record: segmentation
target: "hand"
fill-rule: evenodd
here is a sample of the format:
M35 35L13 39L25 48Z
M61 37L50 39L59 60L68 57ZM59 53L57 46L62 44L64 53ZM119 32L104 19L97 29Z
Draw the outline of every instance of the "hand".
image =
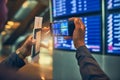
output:
M21 54L23 56L18 56L22 58L23 58L23 59L31 54L31 48L34 43L35 45L35 40L33 40L32 36L29 36L22 46L16 50L16 52L18 55Z
M83 23L80 18L74 17L69 19L69 20L73 20L75 25L75 28L73 34L73 40L75 48L79 48L81 46L85 45L84 39L85 37L85 27Z
M24 42L24 44L19 48L16 50L16 53L19 55L19 57L21 57L23 59L31 54L31 48L33 44L35 44L36 41L34 40L33 39L32 36L29 36L26 41ZM45 36L45 34L48 35L49 33L48 31L50 31L50 29L49 28L44 28L42 29L42 37ZM41 47L45 47L45 48L48 48L49 47L43 44L42 43L40 44L41 45ZM47 33L47 34L46 33ZM43 34L44 34L44 35Z

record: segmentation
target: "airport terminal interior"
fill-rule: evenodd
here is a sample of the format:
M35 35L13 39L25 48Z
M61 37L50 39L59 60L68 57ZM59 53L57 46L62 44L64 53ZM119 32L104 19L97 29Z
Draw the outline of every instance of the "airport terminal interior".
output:
M86 46L89 50L92 55L96 60L100 66L101 68L107 75L111 80L120 80L120 0L2 0L7 2L5 2L5 4L7 9L7 17L5 22L3 26L1 27L0 25L0 63L22 46L26 39L29 35L35 35L35 32L38 37L39 37L38 42L39 46L35 51L39 50L37 54L37 52L33 52L34 50L31 50L31 55L25 58L24 62L25 60L26 65L19 69L17 73L24 73L34 77L39 77L43 80L82 80L82 77L80 73L78 64L76 58L76 48L74 47L74 43L72 38L68 39L63 38L66 36L69 36L68 25L69 27L68 19L72 17L77 17L81 19L84 24L86 28L85 35L85 42ZM37 30L39 30L38 35L37 34ZM46 30L41 30L43 28ZM0 5L2 5L1 2ZM1 19L1 14L0 17Z

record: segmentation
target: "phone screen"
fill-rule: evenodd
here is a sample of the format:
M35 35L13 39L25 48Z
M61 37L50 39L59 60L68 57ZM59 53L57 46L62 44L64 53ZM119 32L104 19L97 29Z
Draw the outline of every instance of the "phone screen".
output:
M54 35L57 36L72 36L73 34L73 33L75 26L73 21L64 21L62 22L56 22L52 24L52 29L54 30L52 30Z

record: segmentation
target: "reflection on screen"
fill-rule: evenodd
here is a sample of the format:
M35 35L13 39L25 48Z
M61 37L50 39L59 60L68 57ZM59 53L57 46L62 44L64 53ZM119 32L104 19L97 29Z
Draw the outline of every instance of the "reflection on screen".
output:
M85 35L86 33L85 38L85 42L90 51L95 52L100 52L101 48L101 19L100 15L95 15L97 16L89 16L83 17L81 18L84 23L86 27L86 30ZM53 27L53 33L55 37L54 38L54 44L55 48L60 49L61 49L75 50L73 43L73 40L72 39L66 40L65 41L64 36L59 36L59 34L61 30L60 29L61 25L59 24L55 24L51 27ZM64 27L65 30L67 30L67 27Z
M64 39L64 36L55 36L54 39L54 46L56 49L60 49L71 50L75 50L73 43L73 40L71 39L68 40Z
M66 20L63 20L55 22L52 24L53 28L53 34L57 36L57 35L61 36L59 35L68 35L68 22Z
M53 11L52 11L53 13L53 17L64 16L68 16L69 15L82 13L91 12L100 11L100 8L101 0L52 0Z
M109 53L113 53L120 54L120 14L109 14L107 17L107 52Z
M107 9L113 9L120 8L120 0L107 0Z

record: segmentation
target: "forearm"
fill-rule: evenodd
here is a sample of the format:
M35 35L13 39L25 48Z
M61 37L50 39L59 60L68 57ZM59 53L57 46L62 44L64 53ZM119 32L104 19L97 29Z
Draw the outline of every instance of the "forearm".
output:
M93 58L91 54L86 47L87 46L82 46L78 48L76 52L76 59L77 57L78 64L80 67L80 72L83 79L84 80L109 80L109 78L107 76L102 70L99 66L95 59Z
M2 65L8 68L14 69L17 70L26 64L25 63L23 60L24 59L22 59L15 53L11 54L8 58L7 56L7 59L6 59L0 63Z

